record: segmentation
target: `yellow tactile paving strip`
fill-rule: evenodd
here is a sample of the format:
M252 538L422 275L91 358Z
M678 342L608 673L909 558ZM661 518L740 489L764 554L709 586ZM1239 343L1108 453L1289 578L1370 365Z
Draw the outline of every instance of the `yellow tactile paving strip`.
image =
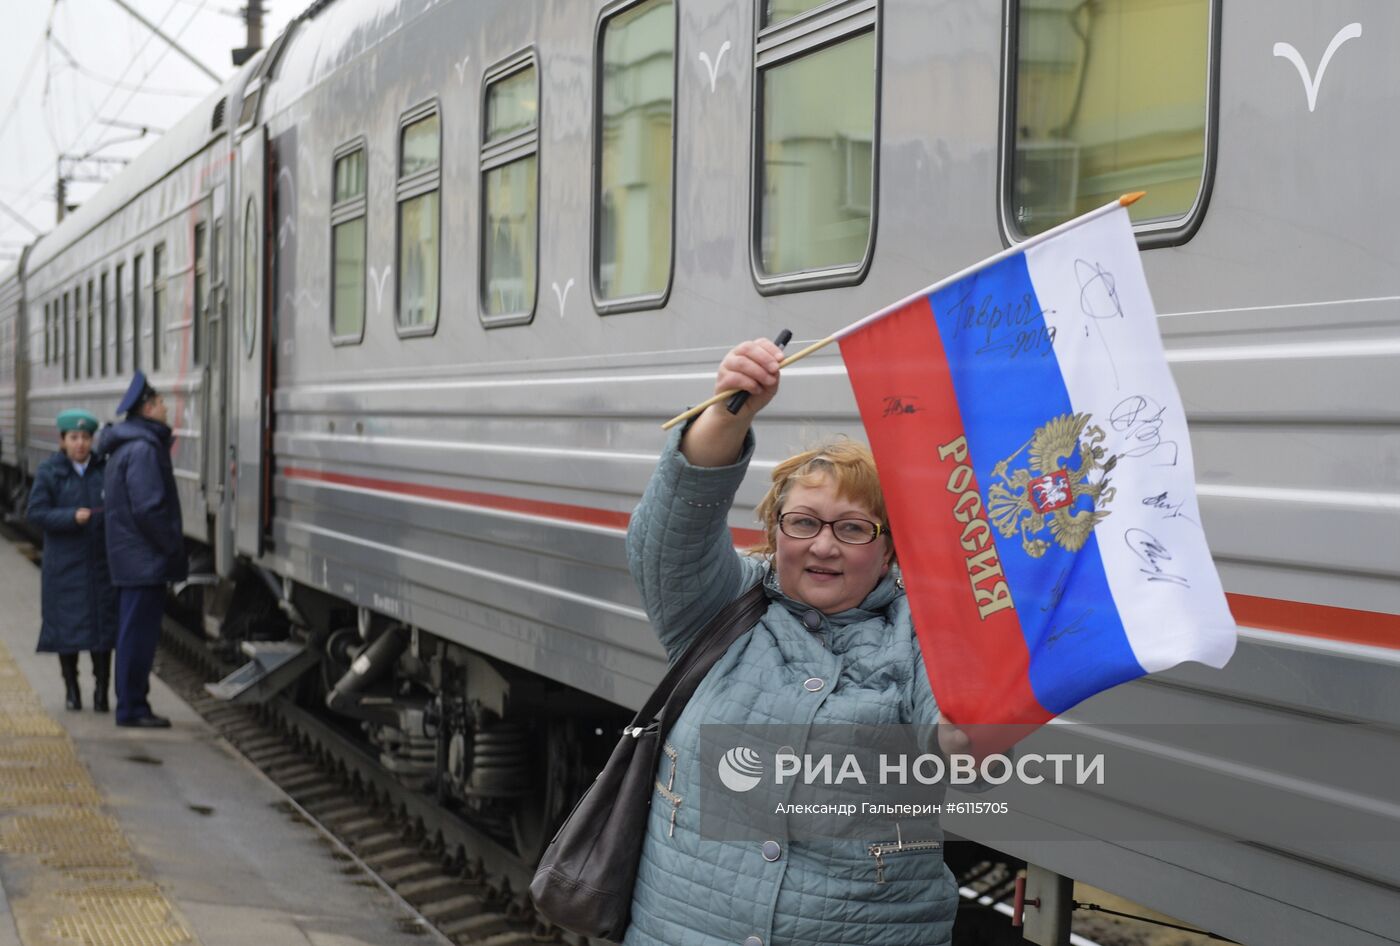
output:
M157 885L145 878L117 821L102 810L102 798L63 728L47 714L5 646L0 643L0 856L10 908L23 946L173 946L198 943Z

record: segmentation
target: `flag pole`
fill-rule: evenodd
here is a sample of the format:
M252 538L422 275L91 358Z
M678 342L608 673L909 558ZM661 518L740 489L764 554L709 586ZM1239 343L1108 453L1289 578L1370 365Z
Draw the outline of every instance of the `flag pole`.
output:
M873 313L816 342L785 358L780 364L780 368L785 368L852 333L899 310L920 298L938 291L980 270L1046 241L1122 207L1126 208L1145 195L1145 190L1126 194L1117 199L1003 250ZM702 412L712 405L726 400L742 389L734 388L719 393L661 424L663 430L668 430Z

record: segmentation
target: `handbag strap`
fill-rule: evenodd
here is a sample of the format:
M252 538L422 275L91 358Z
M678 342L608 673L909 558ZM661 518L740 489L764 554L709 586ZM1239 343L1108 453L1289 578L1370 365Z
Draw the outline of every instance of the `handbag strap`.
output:
M760 579L740 597L727 604L698 632L693 641L669 669L634 719L628 732L636 732L649 726L654 721L660 721L660 732L664 735L678 717L704 677L735 640L754 626L767 608L768 600Z

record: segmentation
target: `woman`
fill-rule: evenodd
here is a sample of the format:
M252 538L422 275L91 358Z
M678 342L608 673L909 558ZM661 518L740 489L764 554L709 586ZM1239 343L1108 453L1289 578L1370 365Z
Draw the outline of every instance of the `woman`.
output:
M699 791L699 726L707 724L932 724L938 715L894 559L882 495L868 448L843 440L797 455L774 468L771 490L757 509L768 537L755 558L736 554L726 516L754 449L750 422L777 392L781 352L763 339L741 344L724 356L715 390L738 388L751 392L746 406L733 416L719 403L673 434L629 527L628 560L653 624L671 660L677 657L709 618L758 579L764 582L771 603L756 627L736 641L705 678L671 732L648 822L626 946L787 946L792 943L831 946L938 946L949 943L959 894L937 843L878 864L866 841L728 842L702 837L694 803ZM939 727L939 743L945 752L964 749L967 737L952 727Z
M39 466L28 504L28 520L44 531L44 547L42 563L42 626L37 651L58 653L66 690L66 707L75 711L83 708L78 676L79 652L90 651L95 683L93 710L107 713L111 654L117 636L116 593L109 576L103 521L103 465L92 457L92 438L98 427L97 417L83 410L66 410L57 417L61 448Z

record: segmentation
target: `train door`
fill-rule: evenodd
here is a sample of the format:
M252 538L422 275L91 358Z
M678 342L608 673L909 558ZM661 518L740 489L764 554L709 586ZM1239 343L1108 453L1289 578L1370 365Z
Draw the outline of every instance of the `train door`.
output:
M206 505L213 517L211 540L214 552L216 572L225 577L232 576L234 560L231 504L228 500L228 471L225 459L230 442L227 404L229 392L228 320L229 250L227 232L229 187L221 182L213 190L209 237L209 285L202 315L205 327L204 374L205 408L204 427L205 434L203 463Z
M229 456L230 484L234 497L235 523L235 547L238 553L256 557L265 550L270 522L271 448L271 349L269 327L270 274L268 270L270 224L267 203L269 169L265 129L256 127L240 141L239 168L242 187L236 217L237 267L235 305L237 316L229 331L231 375L236 378L236 394L229 406L229 424L234 436Z

